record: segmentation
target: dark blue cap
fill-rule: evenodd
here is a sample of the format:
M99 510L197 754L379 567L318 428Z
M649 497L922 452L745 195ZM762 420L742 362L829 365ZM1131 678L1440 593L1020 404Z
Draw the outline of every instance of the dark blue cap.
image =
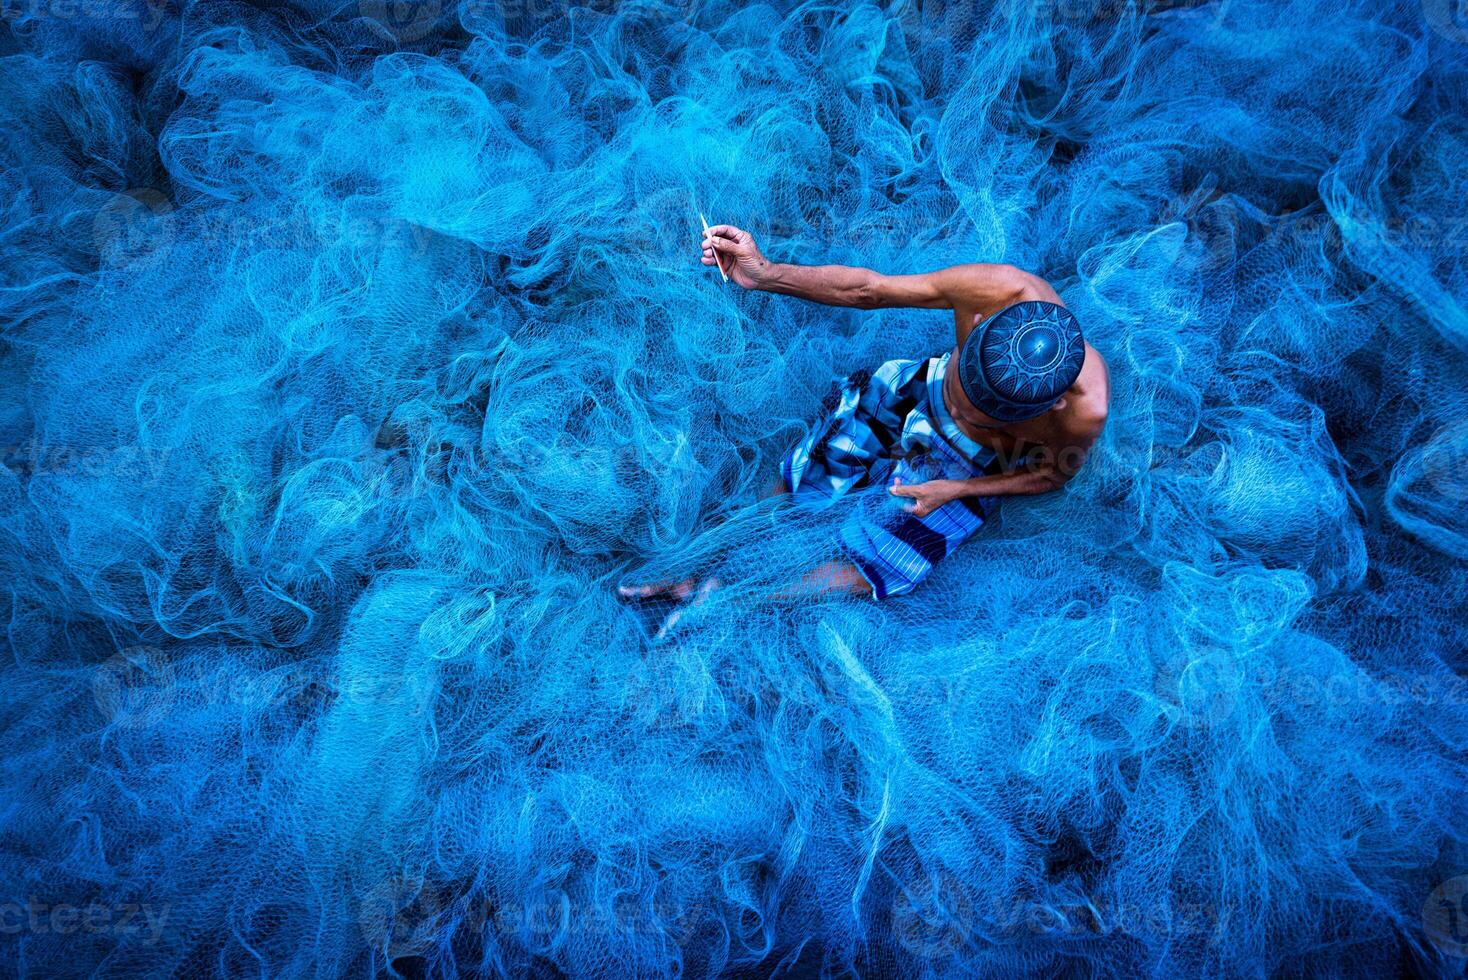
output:
M959 353L959 379L964 392L974 407L999 421L1016 422L1036 417L1049 410L1073 384L1080 373L1085 357L1085 345L1076 317L1060 305L1042 301L1024 301L1004 308L973 329Z

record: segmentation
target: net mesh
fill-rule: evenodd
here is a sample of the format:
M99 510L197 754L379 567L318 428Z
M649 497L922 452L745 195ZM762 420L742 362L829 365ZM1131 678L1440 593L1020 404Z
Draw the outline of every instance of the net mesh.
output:
M793 975L1202 975L1451 972L1468 947L1443 916L1464 895L1468 720L1463 657L1468 521L1464 186L1468 186L1468 24L1441 0L814 4L235 2L13 6L0 26L0 608L8 657L0 690L0 952L36 975ZM1065 493L1015 501L911 595L888 603L779 593L836 552L834 529L857 499L814 513L767 496L780 456L810 429L833 377L952 345L947 313L829 309L725 285L697 263L698 210L750 229L773 259L917 272L965 261L1010 261L1049 278L1110 362L1115 397L1105 438ZM654 643L662 613L617 601L615 584L712 572L725 584Z

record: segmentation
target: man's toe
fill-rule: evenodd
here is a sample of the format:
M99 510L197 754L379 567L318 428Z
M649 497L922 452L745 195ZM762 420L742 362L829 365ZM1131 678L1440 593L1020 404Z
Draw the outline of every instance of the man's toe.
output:
M622 598L648 598L655 594L655 586L647 585L630 585L624 584L618 586L617 591Z

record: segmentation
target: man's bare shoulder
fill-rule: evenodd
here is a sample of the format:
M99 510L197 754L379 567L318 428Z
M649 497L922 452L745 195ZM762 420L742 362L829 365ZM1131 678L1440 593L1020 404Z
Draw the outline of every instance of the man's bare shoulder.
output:
M1018 290L1016 302L1031 301L1040 301L1052 303L1064 307L1065 304L1055 289L1044 279L1034 274L1015 268L1016 279L1015 280Z
M1109 368L1103 356L1087 342L1085 361L1080 375L1068 394L1065 414L1065 428L1075 436L1096 439L1104 427L1109 414L1110 398Z

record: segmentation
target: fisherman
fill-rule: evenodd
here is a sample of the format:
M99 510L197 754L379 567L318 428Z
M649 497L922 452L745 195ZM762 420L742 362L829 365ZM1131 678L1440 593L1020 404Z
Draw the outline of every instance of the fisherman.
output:
M821 422L782 460L779 492L834 498L886 482L889 494L908 500L901 508L865 506L839 532L845 560L829 562L810 572L792 592L808 594L842 590L881 599L910 592L945 557L983 525L1001 497L1047 493L1060 489L1079 471L1106 423L1110 396L1108 368L1100 353L1084 341L1078 322L1047 281L1007 264L965 264L918 275L883 275L864 268L771 263L763 256L749 232L726 224L705 229L702 260L744 288L779 293L827 305L867 309L905 307L952 310L957 340L954 349L929 358L891 360L870 371L858 371L832 387ZM718 582L694 579L621 587L624 598L702 598Z

